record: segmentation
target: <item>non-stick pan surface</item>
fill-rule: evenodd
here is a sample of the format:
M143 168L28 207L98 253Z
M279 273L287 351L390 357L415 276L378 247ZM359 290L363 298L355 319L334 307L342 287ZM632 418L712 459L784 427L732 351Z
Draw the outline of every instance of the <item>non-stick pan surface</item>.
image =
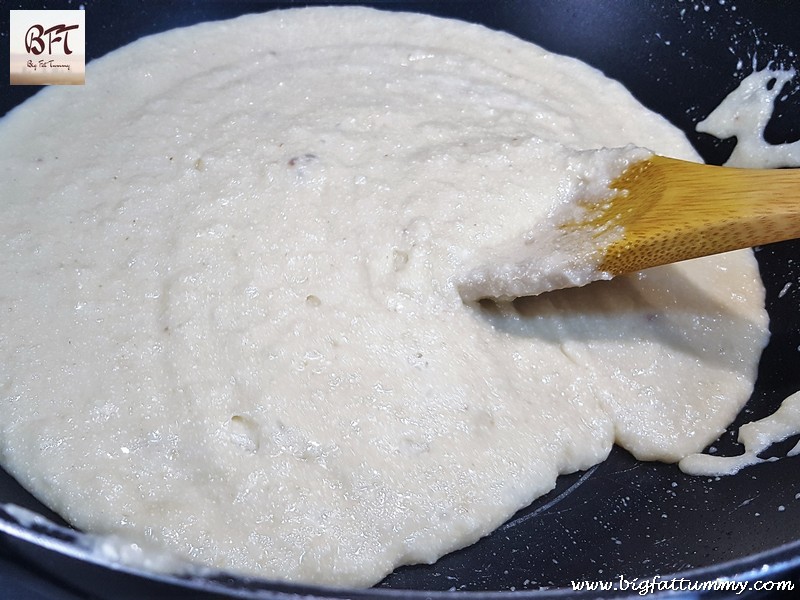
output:
M691 582L727 576L757 580L797 579L800 568L800 458L793 457L747 469L732 478L687 477L673 465L642 463L616 448L608 460L586 472L562 477L554 491L519 513L492 535L431 565L400 568L372 590L331 590L243 579L225 575L179 581L167 576L153 577L88 561L68 530L18 526L11 515L0 510L0 571L6 578L34 574L40 590L57 589L67 597L117 598L172 597L274 597L299 593L356 597L447 596L447 590L481 592L516 591L515 597L565 597L574 580L605 581L682 577ZM560 53L576 56L624 83L639 100L681 128L707 162L723 163L735 143L695 133L693 128L754 68L800 66L800 3L723 0L670 1L614 0L545 0L533 1L450 0L362 2L391 10L412 10L477 22L506 31ZM800 389L800 243L790 242L756 249L767 293L773 333L763 356L754 395L737 422L714 446L720 455L740 452L734 426L770 414L788 394ZM144 35L198 22L310 3L261 1L119 2L92 0L5 3L0 10L0 35L7 35L8 8L86 8L87 55L93 59ZM781 94L765 136L769 143L790 143L800 138L800 75ZM0 503L13 502L62 521L31 497L4 472L0 472ZM1 84L0 115L5 113L39 89ZM797 438L775 446L767 455L783 456ZM7 53L8 46L0 37L0 48Z

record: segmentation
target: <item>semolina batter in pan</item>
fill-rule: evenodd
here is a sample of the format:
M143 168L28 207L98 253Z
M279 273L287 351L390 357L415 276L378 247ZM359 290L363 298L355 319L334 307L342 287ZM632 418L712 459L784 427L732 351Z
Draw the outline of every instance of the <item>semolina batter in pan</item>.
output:
M596 193L639 152L629 145L684 159L698 159L681 132L639 104L624 88L586 65L482 27L426 16L350 8L280 11L196 26L142 39L89 65L84 88L47 88L0 123L0 459L6 469L43 501L81 529L158 546L203 564L281 579L354 586L370 586L401 564L434 561L443 554L473 542L554 486L558 475L602 462L616 442L644 460L676 461L701 450L723 430L750 396L758 359L768 335L761 282L750 251L699 260L540 297L499 303L464 301L457 286L462 276L580 193Z

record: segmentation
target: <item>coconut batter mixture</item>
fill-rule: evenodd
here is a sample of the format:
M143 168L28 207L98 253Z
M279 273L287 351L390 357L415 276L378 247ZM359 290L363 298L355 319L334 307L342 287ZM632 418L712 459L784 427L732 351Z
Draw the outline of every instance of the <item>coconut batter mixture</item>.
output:
M697 158L680 132L639 105L622 87L586 65L478 26L414 15L340 8L296 10L203 25L146 38L89 65L84 89L47 88L0 123L0 311L0 460L28 489L80 528L164 547L184 558L270 577L345 585L371 585L400 564L431 561L484 535L553 486L557 476L601 462L616 441L642 459L676 461L705 447L732 420L751 392L757 361L768 334L763 292L751 252L732 253L508 304L462 302L455 281L579 192L602 187L610 172L630 159L628 144L682 159Z
M731 155L725 164L734 167L765 168L779 168L793 166L800 166L800 141L783 144L768 144L764 138L764 132L773 114L775 98L796 75L795 69L766 68L755 71L743 79L737 88L731 92L709 116L697 125L697 131L711 134L721 139L736 137L736 144Z
M562 201L555 204L546 217L539 220L533 229L513 238L496 247L484 248L481 254L482 263L455 280L461 298L468 302L489 298L504 301L512 301L518 297L535 295L568 287L580 287L594 281L611 279L614 275L600 269L608 247L624 238L624 229L616 225L596 229L589 234L582 228L572 230L563 228L566 224L584 222L590 218L592 207L600 206L617 193L611 191L614 179L631 164L650 158L653 154L640 148L611 149L585 151L583 162L571 164L573 185L569 192L559 194Z

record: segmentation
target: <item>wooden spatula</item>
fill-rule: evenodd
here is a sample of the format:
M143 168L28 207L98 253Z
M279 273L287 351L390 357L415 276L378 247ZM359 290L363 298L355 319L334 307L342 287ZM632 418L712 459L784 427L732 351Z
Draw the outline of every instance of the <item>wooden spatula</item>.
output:
M630 166L610 184L612 195L597 203L579 202L582 216L573 221L557 223L545 233L539 232L525 241L527 249L509 262L499 259L466 274L458 283L459 292L466 302L487 298L506 300L584 284L675 262L800 237L800 169L746 169L711 166L658 156L651 156Z
M800 169L746 169L712 166L656 156L629 166L610 186L619 192L600 209L592 212L590 220L561 226L567 229L593 231L606 224L619 225L623 230L622 237L607 246L598 270L614 276L679 261L800 237Z

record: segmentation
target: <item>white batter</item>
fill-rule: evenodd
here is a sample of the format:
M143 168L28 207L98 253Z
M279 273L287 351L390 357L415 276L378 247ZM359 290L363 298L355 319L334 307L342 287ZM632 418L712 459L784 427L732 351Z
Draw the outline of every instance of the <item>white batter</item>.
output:
M622 148L584 151L580 157L575 156L565 170L570 171L570 182L552 195L560 201L553 203L546 216L535 222L534 227L498 244L481 248L479 264L456 279L456 286L462 298L467 302L490 298L507 302L523 296L533 296L549 291L572 287L580 287L595 281L612 279L614 275L601 268L608 247L624 237L624 228L607 224L588 232L588 228L563 228L567 224L584 222L591 218L592 208L614 197L618 192L612 190L613 181L631 165L651 157L652 153L642 148L628 147Z
M744 468L774 459L761 459L758 455L769 449L771 445L800 433L800 391L788 397L776 412L762 419L742 425L739 430L738 440L745 448L742 454L728 457L697 453L686 456L679 463L680 470L693 475L710 475L717 476L734 474ZM800 455L800 442L786 454L792 456Z
M577 190L605 155L580 150L637 145L668 156L697 158L680 132L639 105L621 86L582 64L480 27L422 16L340 8L281 12L198 26L141 40L90 65L85 88L48 88L0 123L0 434L0 460L23 484L78 527L157 545L205 564L271 577L345 585L371 585L402 563L427 562L479 538L553 486L558 474L586 468L604 459L615 441L643 459L674 461L701 449L724 429L748 398L767 331L762 289L751 252L739 252L505 305L463 303L455 283L494 249L530 230Z
M775 168L800 166L800 141L783 144L768 144L764 138L764 133L773 113L775 99L796 75L795 69L780 69L766 68L759 71L755 71L743 79L740 83L707 118L700 122L695 129L699 132L708 133L722 139L736 137L736 144L725 165L735 167L758 168Z

